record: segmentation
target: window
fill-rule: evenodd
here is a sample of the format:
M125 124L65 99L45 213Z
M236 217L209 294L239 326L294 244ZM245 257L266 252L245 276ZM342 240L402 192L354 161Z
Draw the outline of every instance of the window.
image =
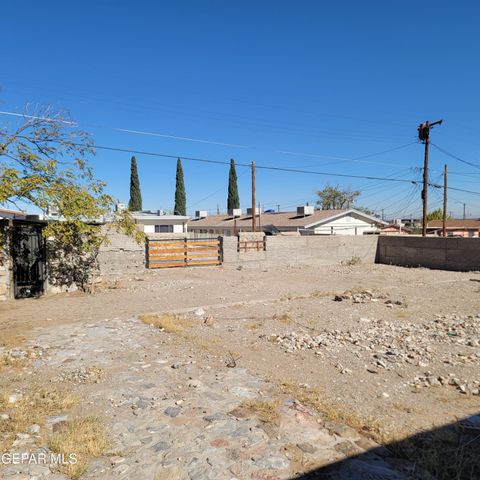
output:
M173 233L173 225L155 225L155 233Z

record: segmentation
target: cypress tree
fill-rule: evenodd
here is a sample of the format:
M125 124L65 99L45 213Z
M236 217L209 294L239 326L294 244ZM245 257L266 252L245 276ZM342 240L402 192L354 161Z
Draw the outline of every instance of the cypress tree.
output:
M142 211L142 199L138 174L137 167L136 157L132 155L131 162L130 189L130 198L129 202L128 207L130 211Z
M229 176L228 193L227 208L228 210L233 209L240 209L240 203L238 191L237 178L234 159L231 159L230 164Z
M177 160L176 181L175 200L174 215L181 215L186 216L186 195L185 191L184 178L182 165L180 159Z

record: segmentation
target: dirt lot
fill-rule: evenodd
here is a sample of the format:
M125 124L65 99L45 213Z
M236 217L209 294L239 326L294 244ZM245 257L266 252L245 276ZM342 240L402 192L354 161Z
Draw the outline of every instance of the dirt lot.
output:
M204 268L148 272L135 278L116 280L98 287L94 295L75 293L0 304L0 319L4 360L1 386L7 394L25 394L33 383L59 386L81 399L71 408L70 419L91 409L106 426L111 447L85 454L87 458L110 459L89 461L83 475L87 478L287 478L367 451L378 442L388 442L480 413L480 275L376 265L349 266L303 267L260 271L229 268ZM181 418L189 418L194 432L199 415L195 408L204 404L208 415L229 415L237 421L208 440L217 449L206 456L207 468L203 470L201 439L206 425L198 425L198 436L190 438L188 431L177 431L170 444L164 431L157 440L144 424L138 423L143 414L158 429L168 420L170 428L181 428ZM404 478L420 472L386 458L382 478ZM43 443L51 435L42 424L37 443L15 431L18 449ZM231 447L238 423L252 421L257 421L238 447ZM269 451L251 453L248 462L228 453L236 448L258 448L259 442ZM10 468L0 470L6 478L33 478L35 472ZM318 429L298 419L304 415L322 418L322 440ZM357 477L344 472L318 478L361 478L362 466L356 466ZM39 420L39 424L55 416L52 410ZM187 393L178 392L185 381ZM162 414L157 421L151 409ZM193 443L201 448L194 456ZM41 475L55 475L45 469ZM299 437L291 448L293 435ZM9 412L6 399L3 411Z

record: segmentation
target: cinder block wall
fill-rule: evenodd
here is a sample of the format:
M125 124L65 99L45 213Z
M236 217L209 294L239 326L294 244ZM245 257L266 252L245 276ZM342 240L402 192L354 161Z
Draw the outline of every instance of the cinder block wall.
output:
M462 271L473 271L480 270L480 238L440 238L409 236L380 236L378 244L377 263L414 267L420 266L429 268Z
M267 236L267 250L258 252L237 252L237 239L233 237L224 237L224 263L261 268L268 266L292 266L301 264L332 265L347 261L354 257L359 257L363 263L371 264L375 262L378 236L366 236Z
M110 243L101 247L98 255L99 271L100 276L112 276L119 275L134 274L145 270L146 266L146 261L145 244L138 244L130 237L124 234L116 232L113 228L107 229L107 235Z

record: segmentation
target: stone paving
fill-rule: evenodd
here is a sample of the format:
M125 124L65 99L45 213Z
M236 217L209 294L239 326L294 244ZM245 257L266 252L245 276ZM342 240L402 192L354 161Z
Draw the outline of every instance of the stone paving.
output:
M269 480L293 478L297 475L358 454L363 454L347 463L339 470L316 478L401 480L409 477L390 465L385 450L380 448L370 453L364 453L378 445L348 427L326 421L318 414L293 399L280 395L276 387L240 368L227 368L219 358L209 354L198 356L193 349L181 343L179 339L132 318L125 320L116 318L41 330L29 344L49 353L34 360L35 374L47 376L53 382L70 382L71 388L82 396L85 411L92 410L104 420L110 441L108 456L90 461L83 479L130 479L134 480L187 479L246 479ZM43 465L11 465L0 470L0 477L8 480L39 479L59 480L65 478ZM263 422L254 414L239 408L244 400L278 400L279 420L271 424ZM27 433L15 443L18 451L36 451L32 437ZM52 418L50 424L65 418Z

